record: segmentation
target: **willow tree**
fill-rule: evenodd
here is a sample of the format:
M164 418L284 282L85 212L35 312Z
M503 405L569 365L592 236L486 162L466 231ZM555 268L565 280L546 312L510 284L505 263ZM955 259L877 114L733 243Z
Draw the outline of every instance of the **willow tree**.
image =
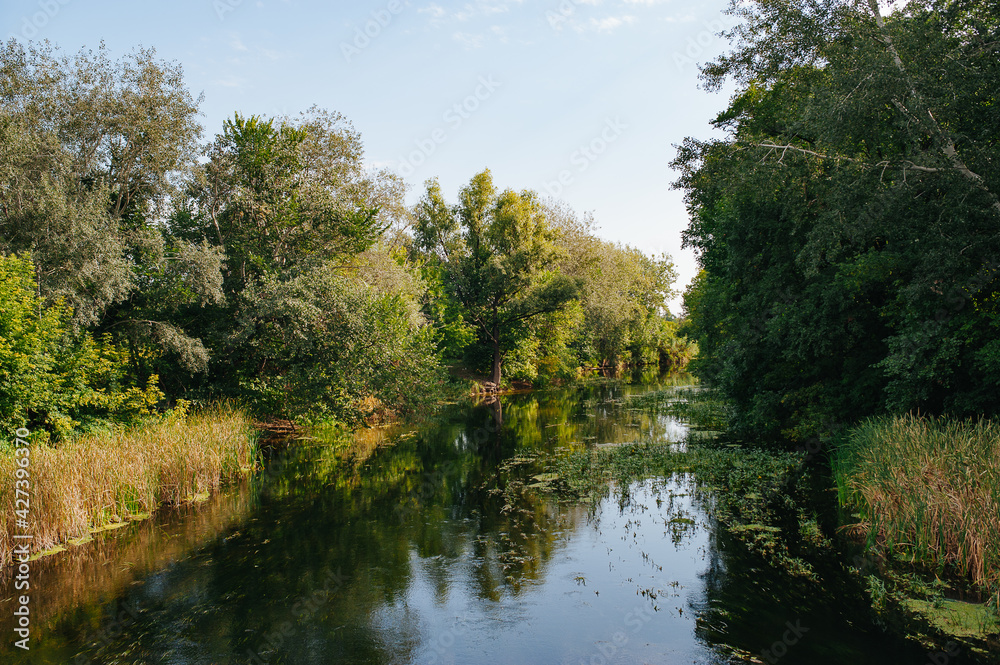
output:
M425 251L434 253L443 266L450 294L460 303L467 321L471 322L492 353L490 381L495 387L500 384L504 355L529 332L525 323L536 317L562 309L577 296L578 283L556 270L558 253L554 232L547 223L543 207L535 193L530 191L496 190L489 170L483 170L459 191L459 203L450 207L444 200L436 180L427 181L427 190L415 210L415 244Z
M201 243L171 238L160 224L170 201L177 193L177 176L194 165L201 128L197 120L199 101L188 92L180 65L159 60L153 50L140 49L113 61L104 47L70 56L47 44L25 46L12 39L0 46L0 253L30 253L35 272L36 290L49 304L62 300L71 308L74 328L95 328L129 345L135 363L140 357L172 355L185 370L204 370L208 358L201 340L188 334L185 317L176 316L177 310L221 301L221 253ZM150 367L137 373L150 375Z
M213 388L239 396L261 411L295 417L302 414L352 420L373 397L387 408L402 408L408 389L416 395L428 395L419 382L434 378L433 344L415 303L424 286L388 256L382 236L403 206L401 181L391 174L365 168L361 136L340 114L315 107L294 117L275 118L234 114L205 151L206 159L194 173L183 199L168 224L176 236L203 242L225 253L225 305L198 318L216 361L211 365Z

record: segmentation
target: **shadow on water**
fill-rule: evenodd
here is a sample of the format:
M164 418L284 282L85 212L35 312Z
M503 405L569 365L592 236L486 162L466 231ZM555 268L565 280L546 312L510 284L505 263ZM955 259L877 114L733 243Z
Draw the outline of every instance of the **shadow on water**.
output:
M653 386L617 381L503 397L501 425L498 403L448 407L430 424L410 429L368 430L349 437L336 431L318 432L271 460L266 472L203 505L170 511L33 566L33 646L27 654L0 643L0 662L48 663L293 664L346 663L378 665L456 663L560 664L781 662L786 663L924 663L917 651L878 634L862 612L831 589L821 594L755 559L711 518L711 498L684 475L616 488L592 510L526 491L515 501L496 489L501 463L519 455L639 442L683 441L688 427L675 419L628 407L627 396L691 381L675 378ZM9 616L14 587L6 578L1 612Z

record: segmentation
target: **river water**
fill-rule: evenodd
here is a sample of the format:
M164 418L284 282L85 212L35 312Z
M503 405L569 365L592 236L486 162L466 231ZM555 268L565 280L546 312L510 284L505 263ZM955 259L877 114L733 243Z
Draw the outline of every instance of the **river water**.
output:
M624 396L687 382L674 378L663 384L612 382L502 397L502 404L456 404L416 429L368 430L352 437L321 431L271 458L265 471L199 505L164 510L153 519L101 535L92 542L34 563L32 570L32 649L25 654L5 638L0 646L0 662L212 665L258 663L594 665L756 662L881 664L929 662L926 654L883 633L870 618L848 576L832 572L825 579L843 579L843 587L819 594L747 553L712 517L712 498L687 474L615 488L593 508L535 493L514 505L494 487L506 461L534 453L631 442L672 441L682 448L689 426L672 418L622 407ZM9 577L4 580L1 612L8 616L14 591Z

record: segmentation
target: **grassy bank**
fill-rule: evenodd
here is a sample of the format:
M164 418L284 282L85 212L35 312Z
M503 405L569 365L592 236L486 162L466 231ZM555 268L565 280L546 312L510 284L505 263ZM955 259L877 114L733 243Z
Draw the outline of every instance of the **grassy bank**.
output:
M224 480L234 477L255 463L256 439L250 417L228 404L221 404L193 414L178 410L160 420L140 427L111 430L55 445L32 445L29 454L30 507L28 511L29 530L18 528L15 519L15 458L12 448L0 454L0 566L10 563L16 533L32 533L32 552L42 551L73 539L87 536L92 529L146 516L163 503L179 503L217 489Z
M923 417L905 416L871 420L854 429L839 449L834 464L841 504L854 511L859 521L852 529L867 540L868 546L888 556L924 565L937 573L957 573L994 597L996 603L1000 596L1000 424L989 421L953 421Z

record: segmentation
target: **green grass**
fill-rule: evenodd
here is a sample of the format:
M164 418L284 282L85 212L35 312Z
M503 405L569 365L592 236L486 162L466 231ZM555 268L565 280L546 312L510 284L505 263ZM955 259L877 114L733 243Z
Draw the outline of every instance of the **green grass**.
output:
M916 563L935 571L957 573L994 597L994 604L1000 597L1000 424L988 420L962 421L909 416L869 420L851 431L838 450L833 463L841 505L853 511L859 521L850 529L872 548L892 558Z

